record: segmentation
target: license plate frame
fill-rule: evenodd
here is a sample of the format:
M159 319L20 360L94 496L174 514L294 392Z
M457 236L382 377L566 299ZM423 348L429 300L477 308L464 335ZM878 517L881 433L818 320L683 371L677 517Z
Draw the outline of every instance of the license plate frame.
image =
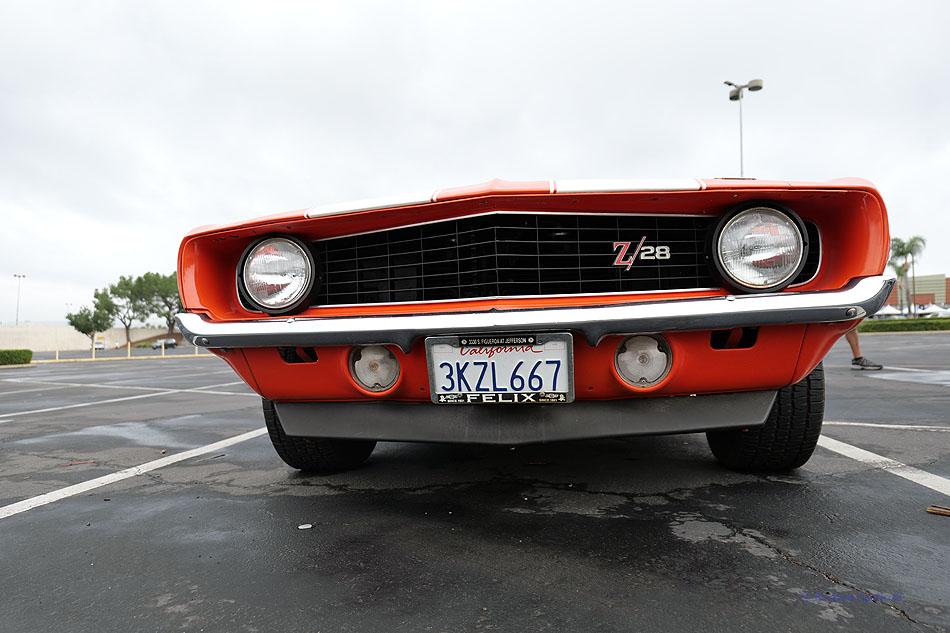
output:
M566 404L574 401L574 375L573 336L568 332L440 336L425 338L425 346L431 401L436 404ZM461 390L462 382L452 378L452 389L445 390L446 371L453 373L459 369L469 390ZM542 380L542 388L532 391L532 373ZM459 366L473 362L472 370ZM523 389L514 389L522 380L524 385ZM449 363L450 367L446 370L442 363ZM519 367L518 359L524 359Z

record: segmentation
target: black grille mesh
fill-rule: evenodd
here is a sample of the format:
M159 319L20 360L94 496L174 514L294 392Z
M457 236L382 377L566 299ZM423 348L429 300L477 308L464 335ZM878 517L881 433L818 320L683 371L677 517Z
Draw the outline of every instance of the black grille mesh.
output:
M313 244L321 280L313 305L328 305L424 301L493 297L675 290L718 286L704 258L705 240L715 218L629 215L568 215L493 214L318 241ZM643 237L645 247L669 246L669 259L639 259L629 268L613 265L619 251L613 248L614 242L630 242L629 257ZM793 283L808 281L817 271L820 259L819 231L813 223L805 222L811 247L804 267Z
M442 300L530 295L559 295L681 289L716 286L703 257L706 233L715 218L629 215L571 215L491 214L314 242L314 249L322 279L314 304L328 305ZM645 247L669 246L669 259L637 260L630 269L614 265L616 254L614 242L631 242L629 257L643 237Z

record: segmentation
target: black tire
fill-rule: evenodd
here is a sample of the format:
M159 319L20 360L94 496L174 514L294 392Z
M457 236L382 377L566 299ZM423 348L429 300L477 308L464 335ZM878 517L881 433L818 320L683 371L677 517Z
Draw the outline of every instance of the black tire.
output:
M303 471L327 473L348 470L358 467L368 459L376 445L376 440L349 440L345 439L298 437L288 436L284 433L273 402L267 399L262 399L265 423L274 448L283 461L292 467Z
M726 468L742 472L778 472L798 468L808 461L815 449L821 432L824 409L825 390L823 367L820 363L808 376L796 384L780 389L775 402L764 425L756 428L736 429L707 432L708 445L717 459Z

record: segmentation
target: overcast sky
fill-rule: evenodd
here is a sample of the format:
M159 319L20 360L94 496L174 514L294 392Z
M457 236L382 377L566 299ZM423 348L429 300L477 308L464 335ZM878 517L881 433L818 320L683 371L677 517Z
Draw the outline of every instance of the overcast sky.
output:
M127 275L174 271L180 238L195 225L235 220L334 202L504 179L733 176L739 173L738 109L722 82L763 78L766 88L744 99L745 176L795 181L862 176L877 184L889 208L892 236L922 235L928 243L917 273L950 273L950 207L940 193L950 173L950 2L491 2L259 2L49 2L5 0L0 12L0 324L15 322L17 274L23 274L19 322L64 323L64 314L91 302L93 291Z

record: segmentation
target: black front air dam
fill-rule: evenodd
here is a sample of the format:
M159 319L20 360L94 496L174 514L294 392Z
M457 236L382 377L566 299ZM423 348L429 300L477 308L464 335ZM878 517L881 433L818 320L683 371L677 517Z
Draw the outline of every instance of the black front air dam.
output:
M764 423L778 392L766 391L695 396L653 397L606 401L583 401L570 404L507 405L439 405L431 403L373 402L276 402L276 409L285 433L290 436L429 442L514 445L589 438L686 433L730 428L753 427Z

